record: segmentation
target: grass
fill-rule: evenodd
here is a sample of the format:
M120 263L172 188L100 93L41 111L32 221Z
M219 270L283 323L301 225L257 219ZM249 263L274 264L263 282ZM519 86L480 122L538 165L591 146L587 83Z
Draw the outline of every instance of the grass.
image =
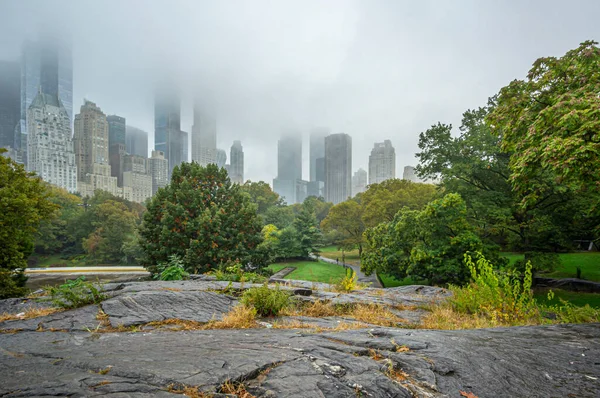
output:
M0 322L12 320L21 320L34 318L49 315L56 312L62 311L62 308L28 308L19 315L15 314L4 313L0 314Z
M61 254L55 254L53 255L32 255L29 259L29 266L33 268L61 267L81 267L103 265L124 265L122 264L114 264L110 263L96 264L91 264L87 262L84 255L78 255L71 259L67 259L63 258Z
M332 283L336 283L345 277L345 268L341 266L330 264L320 261L289 261L291 262L277 263L269 265L269 268L275 272L287 267L293 267L297 268L283 279L290 279L310 281L315 282Z
M335 246L329 246L321 248L321 256L327 258L334 260L339 260L341 263L343 256L346 263L353 265L360 265L360 257L358 253L358 249L343 252Z
M401 280L399 280L392 276L385 274L378 274L379 277L382 283L384 288L388 288L400 286L417 285L427 285L427 281L419 281L415 280L410 277L407 277Z
M559 278L572 278L576 276L576 268L580 266L582 273L582 278L587 280L600 282L600 252L578 252L576 253L563 253L559 254L561 266L552 272L543 274L544 277ZM510 253L502 253L503 256L509 259L510 264L512 264L516 261L523 258L523 254L519 253Z
M553 305L560 304L560 299L567 301L576 306L584 306L588 303L591 307L600 308L600 294L596 293L575 292L558 289L551 289L554 293L554 297L552 300L548 300L548 292L550 289L543 288L545 289L536 289L534 292L534 297L540 304L549 305Z

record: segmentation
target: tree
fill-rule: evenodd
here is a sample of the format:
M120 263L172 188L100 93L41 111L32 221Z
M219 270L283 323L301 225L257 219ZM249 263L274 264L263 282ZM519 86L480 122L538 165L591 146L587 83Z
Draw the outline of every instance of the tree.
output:
M52 216L58 206L50 201L47 186L33 173L26 172L23 166L2 155L5 149L0 149L0 202L2 206L0 217L0 298L16 297L21 295L26 291L25 286L26 278L23 272L27 264L27 258L33 251L35 239L35 235L40 223Z
M404 207L412 209L420 209L433 199L436 189L433 184L415 183L410 181L398 179L390 179L379 183L370 185L367 191L363 192L358 199L363 208L362 220L367 227L372 227L382 222L388 222L392 220L397 212Z
M243 191L249 194L251 201L257 205L257 213L260 215L264 215L270 207L283 206L283 200L277 193L273 192L270 186L265 181L253 182L248 179L241 187Z
M359 254L362 254L363 244L363 234L365 230L365 225L362 219L363 214L363 210L360 204L353 200L348 200L333 206L329 212L326 218L322 221L321 226L324 232L338 231L339 245L348 248L358 247Z
M116 263L122 260L123 254L122 248L124 244L127 246L136 238L136 226L138 218L137 214L129 210L125 204L111 200L108 200L93 209L96 221L94 223L95 229L88 237L83 240L83 246L90 259L96 260L108 263Z
M213 164L203 167L193 162L181 164L174 169L170 184L155 195L149 203L140 231L142 247L145 253L142 265L154 273L156 264L167 261L170 255L179 255L183 260L187 271L196 273L207 271L230 261L249 262L253 251L261 241L261 223L256 211L256 207L242 191L239 185L231 183L226 171Z
M297 233L297 237L299 245L300 256L307 257L311 254L318 254L319 252L318 248L321 246L322 236L321 232L318 227L317 221L314 212L314 208L308 203L304 203L300 212L294 221L293 225Z
M323 197L310 196L305 199L303 203L311 206L314 210L315 216L317 220L318 226L326 218L330 210L333 206L333 202L326 202Z
M515 190L521 194L524 203L540 201L540 188L532 182L541 172L552 176L557 190L585 191L593 193L597 199L591 206L597 210L600 203L600 131L600 57L600 50L595 41L586 41L560 58L552 57L541 58L535 61L525 80L515 80L499 91L497 107L486 117L493 133L500 137L503 150L513 153L510 163L510 180Z
M469 279L469 272L463 261L464 253L482 252L491 258L498 259L497 253L490 247L486 247L478 237L466 218L467 210L465 203L458 194L452 193L431 202L421 211L404 208L397 213L392 222L381 224L365 231L366 249L361 258L361 268L365 273L382 272L393 275L400 279L409 276L416 279L425 279L434 284L466 284Z
M291 225L294 219L294 214L293 210L291 206L275 206L267 209L265 213L262 217L265 224L266 225L270 224L275 225L279 229L283 229Z

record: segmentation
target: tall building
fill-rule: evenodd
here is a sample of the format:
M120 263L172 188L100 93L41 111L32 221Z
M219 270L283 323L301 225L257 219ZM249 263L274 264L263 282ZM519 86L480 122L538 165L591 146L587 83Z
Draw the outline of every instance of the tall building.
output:
M122 179L123 165L123 157L126 153L125 139L126 127L126 121L123 117L115 115L108 115L106 118L108 123L109 137L108 143L109 149L109 163L111 167L111 175L117 178L117 183L121 188L123 185Z
M148 133L138 128L131 126L127 125L125 137L126 151L130 154L146 157L148 156Z
M174 167L187 160L188 145L187 141L188 137L186 132L181 131L180 114L180 99L178 95L171 90L166 90L157 94L155 100L155 149L163 152L165 157L169 162L169 176L172 172Z
M15 136L15 132L20 120L20 66L18 62L14 62L0 61L0 147L15 149L17 144L20 147L20 136Z
M123 184L123 174L124 158L127 154L125 144L114 144L109 147L109 163L111 167L111 176L116 177L117 179L117 185L122 188Z
M194 105L194 123L192 129L191 143L192 145L192 160L203 166L216 163L217 148L216 147L216 120L214 106L208 104L204 101L197 99Z
M135 202L142 203L152 196L153 192L153 179L148 170L146 157L128 154L124 156L123 167L123 188L124 192L130 191L131 201Z
M15 133L20 136L19 143L23 161L27 164L27 135L28 131L27 112L29 107L40 90L45 94L58 97L69 117L70 124L73 116L73 103L72 97L73 87L71 50L63 43L50 35L46 35L44 41L36 42L26 41L22 49L20 84L21 95L20 102L20 122Z
M114 195L121 196L122 194L117 187L117 177L111 176L111 167L109 163L109 145L108 123L105 115L95 103L85 100L84 105L81 106L80 113L75 116L74 129L74 145L78 177L78 189L82 196L93 196L95 190L101 189L109 192Z
M346 200L351 196L352 181L352 140L350 136L344 133L328 135L325 139L325 200L334 204L337 204Z
M219 168L221 168L225 167L227 160L227 155L225 150L221 149L217 149L216 154L216 163Z
M244 184L244 155L243 148L240 141L236 140L231 147L230 152L230 166L228 171L232 183Z
M296 196L296 182L302 180L302 139L299 133L294 132L285 134L278 142L278 175L273 181L273 190L283 198L287 204L293 204L298 203Z
M108 115L106 118L108 123L109 133L109 148L113 145L119 144L126 145L126 119L123 117L115 115Z
M40 91L29 107L27 116L28 126L28 147L29 161L27 165L28 171L36 172L44 181L65 189L73 193L77 191L77 168L75 162L75 156L71 134L71 125L69 116L57 95L44 94Z
M415 173L415 170L413 166L405 166L403 172L403 179L406 180L414 182L418 182L419 181Z
M325 137L331 132L326 128L314 128L310 134L309 155L310 163L309 167L310 173L310 181L323 181L325 180L319 177L324 178L324 162L318 162L318 159L324 158L325 152Z
M352 195L353 197L360 193L364 192L367 187L367 173L364 169L360 168L353 174L352 180Z
M150 173L152 181L152 195L156 194L159 188L162 188L168 185L169 181L168 172L168 160L164 157L164 153L160 151L153 151L151 156L148 160L149 173Z
M382 143L375 143L373 148L369 157L369 184L380 183L386 180L395 178L396 173L396 161L395 150L390 140L386 140Z

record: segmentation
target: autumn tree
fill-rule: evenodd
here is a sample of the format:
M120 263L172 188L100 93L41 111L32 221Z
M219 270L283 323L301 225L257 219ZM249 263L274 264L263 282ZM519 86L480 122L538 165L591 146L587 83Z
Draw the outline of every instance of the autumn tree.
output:
M0 149L0 202L2 206L0 217L0 298L16 297L25 293L25 287L26 278L24 273L29 255L33 252L36 233L40 223L50 217L58 207L48 199L49 193L46 185L33 173L26 172L23 166L4 156L5 149Z
M321 227L324 232L338 231L339 243L340 247L351 248L358 247L359 253L362 254L363 244L363 234L365 230L365 225L363 221L363 209L360 204L353 200L347 200L332 207L327 216L321 223Z
M257 205L257 213L260 215L264 215L269 208L276 206L282 206L283 202L282 198L272 190L269 184L263 181L255 182L248 180L241 187L242 191L248 193L252 202Z
M140 230L141 244L145 254L142 264L153 273L156 264L168 261L169 255L178 255L183 259L186 269L190 272L202 272L213 269L223 263L238 260L245 262L250 262L251 255L261 241L261 223L256 211L256 207L238 184L232 184L225 170L211 164L205 167L194 162L181 164L174 169L170 184L159 191L150 201Z

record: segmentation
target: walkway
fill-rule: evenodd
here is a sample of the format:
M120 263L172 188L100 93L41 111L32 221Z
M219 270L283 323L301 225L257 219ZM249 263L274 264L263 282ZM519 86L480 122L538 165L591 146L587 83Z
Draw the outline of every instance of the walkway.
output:
M341 265L347 267L352 268L358 277L358 282L367 284L371 287L380 288L384 287L380 283L378 279L375 274L368 276L363 273L360 269L360 266L355 265L347 263L342 263L325 257L319 256L318 259L324 262L332 264Z
M25 274L39 274L62 273L69 273L73 274L86 273L93 273L97 274L110 273L146 273L147 271L142 266L91 266L89 267L59 267L37 268L29 268L25 269Z

